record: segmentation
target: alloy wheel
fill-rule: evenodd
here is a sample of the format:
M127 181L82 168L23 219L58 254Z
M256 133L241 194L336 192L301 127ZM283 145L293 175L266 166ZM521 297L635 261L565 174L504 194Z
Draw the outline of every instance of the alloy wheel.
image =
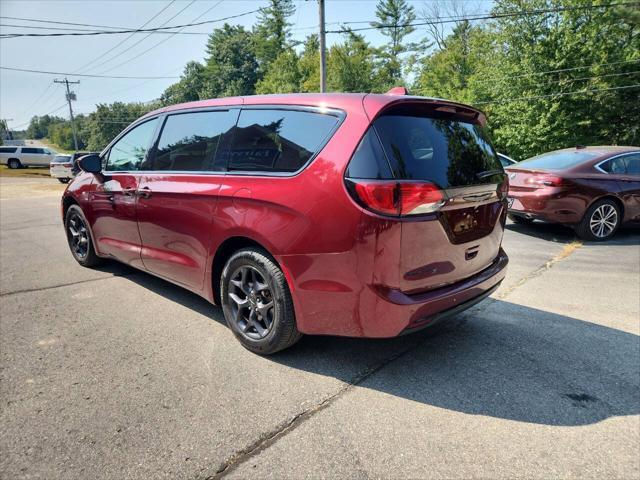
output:
M251 339L258 340L266 337L272 329L274 317L274 305L272 289L265 277L255 268L247 264L237 269L230 278L228 289L228 297L233 316L233 320L241 333Z
M76 257L82 260L87 256L89 247L89 233L82 217L78 214L73 214L69 219L67 225L67 229L70 246L72 251Z
M618 219L618 213L614 206L607 204L603 204L596 209L593 213L590 220L590 229L594 236L598 238L605 238L612 234L617 225Z

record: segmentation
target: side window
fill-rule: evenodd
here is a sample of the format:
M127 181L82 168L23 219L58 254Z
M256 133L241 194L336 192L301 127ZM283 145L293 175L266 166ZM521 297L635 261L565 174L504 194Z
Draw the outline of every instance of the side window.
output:
M339 121L336 116L304 111L269 109L242 109L237 126L234 130L233 143L229 152L228 171L295 172L305 165L310 158L322 147L324 142Z
M226 161L221 154L226 144L225 140L235 124L237 113L229 111L212 111L210 112L201 112L177 114L168 116L162 131L153 163L152 170L190 171L217 171L224 170Z
M16 147L0 147L0 153L14 153L18 150L17 149Z
M111 147L106 165L104 170L111 171L132 171L139 170L141 164L145 158L151 143L158 119L156 118L135 127L122 137Z
M351 159L345 173L345 177L356 179L392 179L393 175L381 145L373 128L369 129L361 141Z
M40 149L29 147L23 147L21 151L21 153L28 154L34 154L38 153L38 150Z
M640 153L634 153L636 154L631 154L624 157L626 165L626 173L629 175L640 176Z

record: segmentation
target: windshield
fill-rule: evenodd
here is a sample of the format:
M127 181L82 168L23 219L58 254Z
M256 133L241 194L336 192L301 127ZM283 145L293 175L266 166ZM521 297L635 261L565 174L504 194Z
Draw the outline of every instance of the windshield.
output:
M456 187L490 183L499 183L503 177L503 169L498 157L481 126L451 118L432 118L425 116L403 115L385 115L377 119L374 124L395 174L395 178L431 181L441 188Z
M600 154L587 151L571 150L563 150L542 154L519 162L518 167L522 166L526 168L552 170L560 170L572 167L589 160L596 158Z

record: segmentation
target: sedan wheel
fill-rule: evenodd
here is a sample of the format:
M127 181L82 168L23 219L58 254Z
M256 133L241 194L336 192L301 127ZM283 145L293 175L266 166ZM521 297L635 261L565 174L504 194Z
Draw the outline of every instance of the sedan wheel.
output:
M609 199L605 199L597 202L589 208L578 227L577 232L582 239L594 241L603 241L612 237L619 226L621 219L621 213L619 208L615 202Z

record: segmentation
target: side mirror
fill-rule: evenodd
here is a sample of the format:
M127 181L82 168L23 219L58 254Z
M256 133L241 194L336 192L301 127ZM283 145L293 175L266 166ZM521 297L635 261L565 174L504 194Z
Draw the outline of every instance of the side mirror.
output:
M97 174L101 173L102 169L102 161L100 156L95 154L90 154L82 157L77 161L78 166L84 171L90 173Z

